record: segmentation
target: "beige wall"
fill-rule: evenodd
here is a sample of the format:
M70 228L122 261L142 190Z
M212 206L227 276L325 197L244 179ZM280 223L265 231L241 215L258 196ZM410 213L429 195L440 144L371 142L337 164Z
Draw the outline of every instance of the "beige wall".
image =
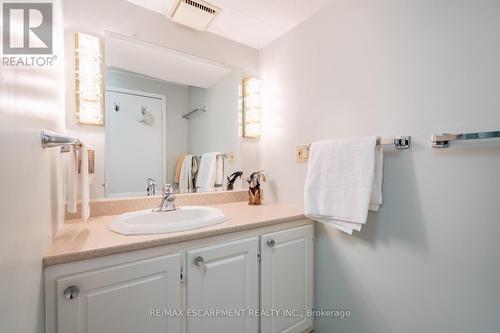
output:
M333 0L331 5L262 50L261 73L265 87L264 132L260 142L262 167L268 172L267 193L279 201L303 205L303 188L307 165L295 163L294 146L323 139L369 135L413 135L414 141L412 149L398 152L386 147L384 178L384 206L378 214L370 214L368 225L350 237L322 225L317 225L315 256L315 309L349 309L353 313L350 319L316 318L315 332L370 333L406 332L497 332L500 325L500 167L500 141L457 143L447 150L433 150L429 143L431 134L446 131L500 130L500 2L491 0L468 1L464 0Z
M60 152L56 149L42 150L40 143L40 131L44 128L57 131L64 131L63 91L63 77L62 28L59 3L55 3L55 54L59 56L55 67L48 69L24 68L0 68L0 142L2 147L0 169L0 332L33 333L44 332L44 310L42 264L42 257L49 245L54 234L62 222L62 192L60 160Z

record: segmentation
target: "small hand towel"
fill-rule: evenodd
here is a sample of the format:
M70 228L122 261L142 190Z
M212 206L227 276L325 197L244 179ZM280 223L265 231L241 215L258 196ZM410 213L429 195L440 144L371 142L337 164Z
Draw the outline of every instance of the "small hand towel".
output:
M212 189L214 187L216 179L216 161L218 152L211 152L209 153L205 153L202 155L198 173L196 187L203 191Z
M366 223L369 208L378 209L383 201L381 192L383 163L382 147L376 147L377 137L358 138L331 140L313 143L310 149L310 155L304 195L305 199L305 213L307 217L320 222L327 223L349 234L354 230L361 230L361 226Z
M66 188L67 213L76 213L77 211L78 182L78 153L76 145L71 145L70 151L66 156L65 164Z
M80 155L81 164L79 181L81 198L81 217L84 222L86 222L90 216L89 197L89 184L88 161L88 153L86 144L81 144L79 149Z

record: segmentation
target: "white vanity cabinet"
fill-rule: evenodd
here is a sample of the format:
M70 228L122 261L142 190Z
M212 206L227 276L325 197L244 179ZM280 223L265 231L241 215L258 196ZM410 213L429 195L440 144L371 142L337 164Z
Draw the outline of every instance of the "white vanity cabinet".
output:
M45 267L46 333L219 333L302 333L312 330L312 318L295 316L312 307L313 260L312 247L313 227L305 219L261 228L113 255ZM262 316L262 311L268 309L280 310L276 317Z
M173 317L152 317L150 311L157 309L181 309L181 285L180 280L181 254L172 254L83 272L74 274L66 275L56 278L54 288L50 288L55 294L49 294L45 297L55 297L55 304L49 303L49 311L56 311L56 327L52 327L49 333L54 329L61 333L109 333L113 332L126 333L148 332L155 333L177 333L181 331L181 319Z
M259 240L257 236L250 238L217 244L187 251L187 309L196 310L220 310L221 314L214 316L205 313L195 314L187 319L187 333L218 333L225 332L258 333L258 316L248 317L245 312L241 318L236 311L258 309L259 281L259 271L258 254Z
M280 315L261 317L261 333L290 333L303 332L312 327L313 319L306 315L306 310L313 308L313 227L310 225L297 228L265 234L261 236L261 271L260 302L262 311L274 310L279 311Z

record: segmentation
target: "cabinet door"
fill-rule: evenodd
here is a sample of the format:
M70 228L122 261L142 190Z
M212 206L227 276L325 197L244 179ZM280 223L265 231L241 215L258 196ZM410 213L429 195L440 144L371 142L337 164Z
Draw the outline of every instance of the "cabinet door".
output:
M181 254L173 254L134 262L58 278L56 282L57 296L57 333L109 333L113 332L126 333L148 332L146 333L165 332L178 333L181 329L181 321L179 317L165 315L153 316L151 311L158 309L162 311L166 309L181 309L181 297L180 274ZM67 299L64 295L67 288L72 286L78 288L78 292L73 294L73 299Z
M234 313L209 313L205 311L215 311L254 310L258 308L258 281L259 277L258 254L258 237L254 237L246 239L218 244L188 251L187 256L187 309L192 311L203 310L203 313L187 314L187 327L188 333L256 333L258 329L258 318L254 316L250 317L245 314L241 317Z
M288 333L303 332L308 329L312 329L313 319L304 315L306 309L312 309L313 303L313 225L261 235L261 311L278 310L278 315L261 317L261 333Z

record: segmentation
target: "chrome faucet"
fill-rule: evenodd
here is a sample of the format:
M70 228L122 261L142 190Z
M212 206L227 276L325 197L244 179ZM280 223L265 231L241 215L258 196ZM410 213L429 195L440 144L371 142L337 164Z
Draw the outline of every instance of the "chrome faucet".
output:
M156 190L157 184L154 179L150 178L146 178L147 184L147 196L151 196L156 194Z
M165 184L163 188L162 199L161 204L157 207L153 209L153 212L162 212L175 211L176 209L175 203L176 197L173 191L173 187L169 184Z

